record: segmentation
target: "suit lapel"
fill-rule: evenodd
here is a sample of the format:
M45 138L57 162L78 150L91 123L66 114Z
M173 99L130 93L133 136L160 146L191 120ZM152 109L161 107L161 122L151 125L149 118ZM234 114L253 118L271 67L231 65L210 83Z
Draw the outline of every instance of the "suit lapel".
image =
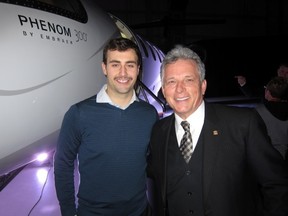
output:
M206 103L205 106L205 118L203 128L200 136L203 136L203 144L204 148L203 155L203 188L204 204L205 204L209 196L209 190L212 183L213 177L214 166L216 163L217 158L218 154L219 144L221 135L221 131L217 123L219 120L215 111L213 108L213 106Z
M160 163L161 161L163 162L162 177L162 185L161 183L162 190L161 188L162 194L162 199L163 203L166 203L166 188L167 182L166 178L167 172L167 156L169 140L172 130L175 130L175 117L173 113L171 116L167 117L167 122L163 124L161 130L162 130L161 133L165 135L164 142L164 148L161 156Z

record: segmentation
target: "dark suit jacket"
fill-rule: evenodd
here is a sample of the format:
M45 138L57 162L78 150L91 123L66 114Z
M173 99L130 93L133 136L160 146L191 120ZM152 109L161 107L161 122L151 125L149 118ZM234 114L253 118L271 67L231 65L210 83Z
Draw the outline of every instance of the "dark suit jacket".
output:
M264 207L261 211L266 212L265 216L288 216L288 171L287 166L279 153L272 146L267 135L265 124L254 109L248 108L240 108L214 104L205 103L205 118L203 127L200 135L203 139L203 205L205 216L250 216L263 215L259 211L259 191L261 191ZM152 133L150 147L150 154L148 160L148 176L153 178L156 192L155 196L157 216L163 216L167 215L166 196L166 178L167 146L170 132L175 129L175 116L173 114L155 123Z

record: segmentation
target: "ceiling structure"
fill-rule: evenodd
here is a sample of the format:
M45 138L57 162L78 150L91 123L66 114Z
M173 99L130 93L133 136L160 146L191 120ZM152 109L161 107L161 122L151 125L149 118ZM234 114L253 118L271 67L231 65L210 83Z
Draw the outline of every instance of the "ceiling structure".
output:
M116 16L129 26L134 32L140 35L162 49L164 52L168 50L176 44L189 44L199 40L232 37L270 36L283 36L288 35L288 14L285 12L288 8L288 1L284 0L218 0L220 1L206 0L199 1L191 0L141 0L143 1L128 0L116 1L112 0L98 1L98 3L104 10Z

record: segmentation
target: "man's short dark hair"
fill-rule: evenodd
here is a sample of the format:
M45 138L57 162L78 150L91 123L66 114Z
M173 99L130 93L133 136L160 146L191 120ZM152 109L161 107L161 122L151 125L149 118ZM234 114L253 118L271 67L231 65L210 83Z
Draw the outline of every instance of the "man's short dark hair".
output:
M268 83L266 87L267 91L268 89L270 93L274 98L277 98L283 100L287 100L288 84L288 80L286 78L277 76L277 77L272 78Z
M135 43L131 40L124 38L114 38L110 40L104 48L103 53L103 63L106 64L107 64L107 56L108 50L113 51L117 50L118 51L125 51L129 49L133 49L135 51L138 58L137 64L141 67L140 68L142 67L142 60L141 53L136 43Z

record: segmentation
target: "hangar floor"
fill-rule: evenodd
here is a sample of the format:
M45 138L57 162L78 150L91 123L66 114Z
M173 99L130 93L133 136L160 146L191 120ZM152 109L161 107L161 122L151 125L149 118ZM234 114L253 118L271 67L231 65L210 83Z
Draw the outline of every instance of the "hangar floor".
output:
M58 201L56 195L54 184L54 173L52 163L47 163L43 165L39 165L34 162L24 167L9 183L0 193L0 215L3 216L61 216Z
M61 216L59 204L56 195L54 180L54 175L53 164L50 159L50 161L44 164L40 165L35 162L27 165L3 188L0 192L0 216ZM75 185L78 185L79 181L77 170L78 170L76 162L75 165L75 170L74 177ZM148 188L152 187L152 183L149 179L147 183ZM148 198L152 203L152 198L148 194Z
M56 195L54 180L54 175L53 164L51 160L45 164L40 165L35 162L27 165L0 191L0 216L61 216L59 204ZM75 163L75 170L74 177L75 185L78 185L79 181L77 170L77 163ZM148 179L147 184L148 188L152 187L152 183ZM147 193L148 198L151 203L153 202L151 197Z

